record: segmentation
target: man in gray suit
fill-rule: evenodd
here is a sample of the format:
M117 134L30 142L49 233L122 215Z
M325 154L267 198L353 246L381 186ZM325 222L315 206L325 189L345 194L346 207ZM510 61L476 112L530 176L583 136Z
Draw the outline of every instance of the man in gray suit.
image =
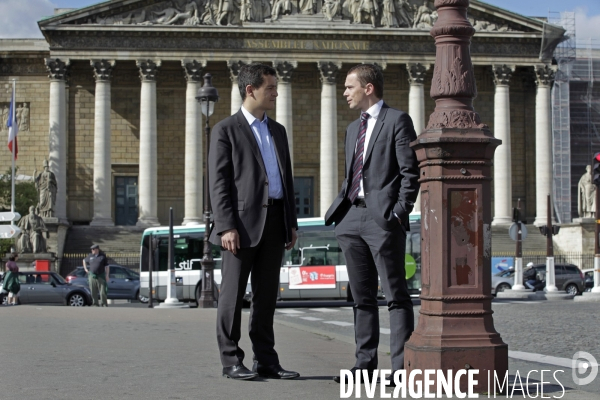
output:
M291 162L285 128L267 116L266 111L274 109L277 92L276 72L272 67L260 64L252 64L241 67L238 79L243 104L239 112L221 121L213 128L208 161L210 195L214 219L209 241L223 248L222 275L217 315L217 337L224 377L248 381L260 376L278 379L293 379L300 375L296 372L283 370L274 347L273 319L279 286L279 276L284 250L293 248L297 237L297 223ZM252 372L243 365L244 352L238 345L241 335L241 319L242 299L250 272L252 289L249 331L254 355L254 363Z
M346 259L350 287L354 300L354 315L356 350L356 362L353 371L358 369L372 372L378 365L377 350L379 342L379 320L377 299L378 275L387 301L390 319L390 346L393 372L404 369L404 345L414 329L413 307L406 283L404 263L406 239L406 232L409 228L409 215L412 210L419 190L418 177L419 171L415 153L408 145L416 136L411 119L407 113L388 107L383 101L383 75L380 69L374 65L364 64L351 68L346 77L344 94L351 109L361 110L361 117L349 125L346 131L346 157L345 178L340 192L325 216L327 226L335 222L335 233ZM334 380L339 383L340 377L335 375Z

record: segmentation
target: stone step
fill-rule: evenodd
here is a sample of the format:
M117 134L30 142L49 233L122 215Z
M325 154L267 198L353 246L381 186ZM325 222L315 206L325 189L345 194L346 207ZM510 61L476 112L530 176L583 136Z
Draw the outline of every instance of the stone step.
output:
M144 229L139 227L131 226L101 227L83 226L73 226L68 230L64 251L65 254L81 253L89 253L90 246L97 243L104 251L112 253L134 253L139 252L141 237Z
M88 253L89 249L92 244L99 244L104 251L112 253L134 253L139 252L141 237L144 229L133 226L101 227L81 226L72 226L67 233L65 248L64 253ZM508 236L508 227L504 226L492 226L492 254L514 254L516 245L514 241ZM545 252L546 248L546 238L540 234L538 228L533 225L527 225L528 234L527 238L523 241L523 253L540 252Z

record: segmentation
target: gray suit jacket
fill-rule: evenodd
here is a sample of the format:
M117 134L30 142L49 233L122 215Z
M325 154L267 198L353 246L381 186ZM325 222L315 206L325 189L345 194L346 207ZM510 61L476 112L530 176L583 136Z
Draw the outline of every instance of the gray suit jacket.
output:
M398 221L394 213L401 219L405 228L409 230L409 215L413 208L420 186L418 182L419 172L418 164L415 153L409 144L417 138L410 116L404 112L391 108L384 103L371 135L364 157L363 168L363 186L367 208L372 218L382 229L390 231L398 227ZM345 178L340 192L325 215L325 225L341 222L351 205L347 196L351 185L348 181L352 174L351 170L360 121L358 119L349 125L346 131L345 150Z
M212 130L208 161L209 190L214 220L210 235L210 241L216 245L221 245L220 233L230 229L238 229L241 248L254 247L260 242L267 214L268 186L268 179L262 156L254 135L246 119L241 111L217 123ZM286 131L282 125L269 118L268 125L275 147L284 194L285 226L286 243L291 242L291 229L297 227L294 186Z

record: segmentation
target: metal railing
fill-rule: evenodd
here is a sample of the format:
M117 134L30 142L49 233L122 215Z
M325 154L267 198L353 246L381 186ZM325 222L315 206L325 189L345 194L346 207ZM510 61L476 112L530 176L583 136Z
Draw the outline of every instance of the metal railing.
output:
M140 257L139 253L106 253L106 255L110 264L117 264L130 269L139 273L140 267ZM79 266L83 266L82 260L88 256L88 253L65 253L60 261L59 274L64 277L74 270Z
M554 257L555 259L555 264L574 264L582 270L586 269L593 268L594 264L594 253L568 252L563 252L561 253L555 253ZM527 266L527 263L532 262L535 264L546 264L546 252L523 252L523 266ZM510 253L493 253L492 257L501 257L514 258L515 256L515 252Z

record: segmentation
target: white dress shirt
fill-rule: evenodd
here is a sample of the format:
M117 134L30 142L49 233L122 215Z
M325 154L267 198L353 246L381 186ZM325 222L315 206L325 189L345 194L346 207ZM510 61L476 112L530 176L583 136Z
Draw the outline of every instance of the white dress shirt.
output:
M367 127L364 146L363 151L363 166L365 161L364 156L368 147L369 141L378 117L380 113L383 104L383 100L381 100L372 106L366 111L369 115L367 122ZM361 174L360 186L360 190L358 194L358 198L364 198L363 179Z

